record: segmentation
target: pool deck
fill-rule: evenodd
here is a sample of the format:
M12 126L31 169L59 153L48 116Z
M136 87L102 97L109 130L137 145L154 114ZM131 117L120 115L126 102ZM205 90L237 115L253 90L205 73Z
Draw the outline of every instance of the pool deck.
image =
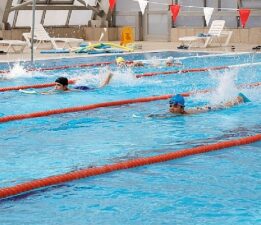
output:
M188 50L180 50L176 48L182 43L168 42L142 42L134 42L142 46L142 49L138 49L133 52L163 51L173 51L192 52L199 51L203 52L221 53L244 52L256 52L252 48L258 45L250 44L231 44L226 47L222 47L213 45L213 46L206 48L196 48L194 47ZM41 54L40 51L43 50L50 49L50 44L41 45L41 49L38 49L35 51L34 60L45 59L69 58L82 57L94 57L95 54L88 55L87 53L76 54L72 52L73 53L53 54ZM27 46L22 53L15 53L11 52L6 54L0 54L0 62L4 62L25 61L31 61L31 50ZM235 46L235 50L232 50L231 46ZM5 50L4 49L1 45L1 50ZM106 55L111 55L111 53L107 53ZM119 44L119 42L115 42L113 43ZM101 55L103 54L99 54L99 56Z

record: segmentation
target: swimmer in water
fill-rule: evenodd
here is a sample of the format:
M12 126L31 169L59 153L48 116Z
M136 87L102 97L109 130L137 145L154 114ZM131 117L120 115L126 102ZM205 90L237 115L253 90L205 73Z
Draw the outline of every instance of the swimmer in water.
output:
M144 63L140 61L138 61L126 62L124 58L122 57L117 57L115 61L116 61L117 66L122 67L126 66L131 67L137 67L144 66Z
M138 61L126 62L124 58L122 57L118 57L117 56L116 61L117 66L121 67L125 66L132 67L139 67L144 66L144 63L142 61ZM169 67L174 66L180 66L183 64L179 62L176 62L173 57L169 57L165 60L164 65Z
M250 102L250 101L244 94L240 93L239 93L237 97L234 99L223 104L221 104L210 106L197 107L186 110L185 109L185 100L183 96L179 94L172 96L169 102L169 112L175 114L182 115L189 114L193 114L207 112L213 110L223 109L226 108L230 107L243 103Z
M53 89L49 91L43 92L40 94L51 94L57 92L66 92L70 91L79 90L85 91L93 89L93 88L86 86L73 86L71 89L68 87L69 83L67 78L65 77L60 77L55 80L55 85L54 89ZM106 78L103 82L99 87L100 88L104 87L109 84L113 75L112 73L109 73Z
M173 66L180 66L183 64L179 62L176 62L172 56L171 56L167 58L165 62L165 65L170 67Z

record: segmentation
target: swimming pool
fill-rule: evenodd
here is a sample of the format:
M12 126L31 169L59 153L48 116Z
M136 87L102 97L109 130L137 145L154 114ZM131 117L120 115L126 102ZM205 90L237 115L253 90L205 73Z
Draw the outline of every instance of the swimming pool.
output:
M50 82L59 76L66 76L70 78L80 77L79 83L96 86L109 69L115 73L110 85L102 89L97 89L87 92L76 92L52 95L28 95L15 91L0 93L1 116L34 112L83 105L149 96L180 93L188 91L214 88L216 92L194 95L186 99L187 107L210 104L229 99L240 91L246 94L252 102L227 109L189 116L164 117L147 117L151 114L164 114L168 109L168 100L156 101L145 103L103 108L93 110L4 123L0 125L0 142L1 146L0 169L0 187L5 187L31 180L88 167L104 165L140 157L146 157L211 143L243 137L260 133L260 88L235 88L239 84L260 82L261 66L261 54L222 55L218 56L178 55L174 52L161 53L139 55L137 59L165 58L171 55L180 59L183 65L179 67L147 66L143 68L119 69L112 65L100 68L96 67L80 68L42 72L27 72L20 68L10 71L14 78L0 83L1 87L38 83ZM102 175L70 182L36 191L0 202L0 224L177 224L256 224L260 222L260 191L258 185L260 178L260 159L259 155L261 142L251 144L166 162ZM192 68L206 68L225 65L238 65L234 68L229 70L154 76L136 79L133 74L141 74L145 72L170 71ZM89 62L112 61L116 56L85 59L78 59L44 62L46 67L51 67L56 65L77 64ZM132 59L138 55L128 55L126 59ZM1 69L7 69L8 65L1 65ZM240 67L243 63L249 66Z

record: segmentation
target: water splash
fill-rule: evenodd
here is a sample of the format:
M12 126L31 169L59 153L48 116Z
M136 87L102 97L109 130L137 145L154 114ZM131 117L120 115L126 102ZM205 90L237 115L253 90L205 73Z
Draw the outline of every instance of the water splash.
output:
M235 83L237 81L238 71L239 70L236 69L232 70L226 70L222 73L218 72L211 72L211 77L213 80L217 85L217 86L210 96L210 103L213 104L217 104L219 103L228 101L233 99L237 96L239 91Z
M140 82L139 79L137 79L131 68L125 67L127 68L119 68L118 70L114 71L113 70L113 75L112 82L116 85L130 86L134 86L138 84Z
M91 73L84 73L82 74L80 75L82 76L74 77L72 78L77 80L75 84L77 85L92 86L98 86L100 82L100 77L97 75L95 75Z
M9 79L13 79L23 77L32 77L32 73L26 71L24 67L21 64L17 63L15 64L13 65L15 66L13 66L8 74L6 74L6 78Z

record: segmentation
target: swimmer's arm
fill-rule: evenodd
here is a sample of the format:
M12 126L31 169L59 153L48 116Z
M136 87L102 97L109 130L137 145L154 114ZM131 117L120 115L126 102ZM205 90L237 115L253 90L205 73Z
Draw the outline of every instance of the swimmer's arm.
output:
M55 89L53 89L43 92L42 92L39 94L45 95L54 94L55 93Z
M104 79L103 83L98 87L101 88L105 86L108 85L111 80L113 76L113 73L110 72L107 76L105 80Z
M214 110L215 110L227 108L243 103L243 101L242 97L239 96L234 99L230 101L226 102L222 104L214 105L211 107L213 111Z
M134 61L133 64L133 66L138 66L136 67L143 66L144 66L144 63L140 61Z
M223 104L221 104L210 106L206 106L193 108L188 110L187 112L190 113L196 114L195 113L209 112L207 111L222 109L234 106L235 105L237 105L243 102L243 101L242 97L239 96L233 100L227 102Z
M37 94L39 93L33 90L27 90L19 89L19 92L27 94Z
M239 96L238 95L235 99L225 103L224 104L225 107L231 107L235 105L237 105L241 103L243 103L243 98Z
M201 107L197 107L186 110L186 113L189 114L203 113L206 112L213 110L215 108L208 106L205 106Z

